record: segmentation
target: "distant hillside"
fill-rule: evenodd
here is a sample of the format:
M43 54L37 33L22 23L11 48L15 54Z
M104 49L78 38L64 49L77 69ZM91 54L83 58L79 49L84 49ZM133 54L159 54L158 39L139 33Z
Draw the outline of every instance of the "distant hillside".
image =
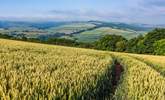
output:
M130 39L138 36L139 35L143 35L144 33L145 32L140 32L139 30L139 32L132 30L124 30L115 28L107 27L99 27L101 28L96 28L96 29L83 32L79 34L74 35L74 37L75 37L81 42L85 41L86 42L91 42L95 41L104 36L108 34L111 34L120 35L128 39Z
M16 37L20 37L24 36L28 38L37 38L43 40L45 40L51 37L52 38L59 38L76 39L77 41L84 42L92 42L97 40L103 36L107 34L112 34L121 35L128 39L130 39L139 35L142 34L142 35L149 31L153 29L153 27L147 27L143 25L121 23L113 22L92 21L83 22L79 21L81 22L18 22L4 21L0 21L0 33L4 34L8 34L13 36Z
M0 21L0 28L6 28L21 27L25 27L23 28L30 27L42 29L46 29L52 27L53 27L57 26L55 27L66 24L68 22L26 22L12 21Z
M87 22L91 23L102 26L103 27L108 27L120 29L124 30L128 30L141 31L148 31L153 29L155 27L153 26L145 26L142 24L131 24L116 22L109 22L95 21L89 21Z

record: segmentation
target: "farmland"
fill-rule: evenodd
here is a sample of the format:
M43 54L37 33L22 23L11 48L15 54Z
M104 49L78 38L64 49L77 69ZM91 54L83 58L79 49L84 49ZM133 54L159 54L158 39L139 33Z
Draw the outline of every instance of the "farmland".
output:
M137 59L142 61L142 62L146 63L151 66L156 70L160 72L164 77L165 75L165 59L162 55L162 57L158 56L147 55L143 55L131 54L131 56Z
M127 55L123 54L116 53L112 53L113 56L124 66L125 66L124 69L125 72L124 72L117 90L116 89L115 97L118 100L164 100L165 98L165 94L164 96L165 90L165 79L160 73L160 72L155 70L150 66L145 63L133 58L128 56L128 53ZM160 56L159 60L161 58ZM165 68L165 65L163 65L164 66Z
M112 63L112 58L105 53L93 50L89 51L90 50L71 48L56 46L50 46L38 44L27 43L14 41L0 40L0 70L0 97L6 99L18 99L22 98L27 99L42 98L40 99L46 98L63 99L67 98L72 99L77 99L83 97L89 97L91 98L97 94L99 87L102 81L100 80L108 80L107 71L111 67Z
M95 27L95 25L90 23L72 23L70 24L62 25L58 27L52 27L46 30L50 33L52 32L53 33L61 33L70 34L81 30L85 30L89 28Z
M73 48L69 47L48 45L42 44L23 42L11 40L0 39L0 99L37 99L76 100L94 100L92 99L101 100L113 99L118 100L165 100L165 79L164 74L165 65L164 61L165 57L163 56L158 56L142 55L122 53L104 51L100 51L89 49ZM112 85L114 69L115 66L114 61L117 61L121 64L124 70L121 75L117 85L115 87Z
M79 42L80 41L92 42L97 40L101 37L105 35L110 34L120 35L127 38L128 39L130 39L136 37L141 34L142 34L142 33L131 30L126 30L118 29L107 27L100 27L102 28L98 28L94 30L88 31L83 32L79 34L76 34L75 37L78 38Z
M150 30L144 27L139 27L132 25L125 24L109 23L93 21L85 22L42 22L19 22L1 22L0 20L0 34L7 34L13 36L17 38L25 37L30 38L36 38L42 40L46 40L49 38L64 38L74 40L74 39L78 41L79 42L94 42L98 40L105 35L110 34L122 35L123 36L128 39L131 39L138 36L138 35L142 34L142 35L149 31Z

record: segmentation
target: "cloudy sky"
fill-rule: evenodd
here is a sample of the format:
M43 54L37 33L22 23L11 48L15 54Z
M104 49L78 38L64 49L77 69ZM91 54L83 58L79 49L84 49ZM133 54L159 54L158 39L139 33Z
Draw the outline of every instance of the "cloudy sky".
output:
M54 21L80 21L93 20L97 20L113 22L121 22L134 23L155 24L165 24L165 0L0 0L0 19L3 20L30 20Z

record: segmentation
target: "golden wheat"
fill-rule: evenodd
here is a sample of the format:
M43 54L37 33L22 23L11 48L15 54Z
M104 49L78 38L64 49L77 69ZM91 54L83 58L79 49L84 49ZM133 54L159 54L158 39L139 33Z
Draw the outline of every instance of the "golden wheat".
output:
M126 55L118 53L111 53L124 67L124 74L123 72L122 78L118 87L115 94L115 99L118 100L165 100L165 78L162 76L156 71L149 66L142 62Z
M145 55L132 54L128 54L131 56L143 62L144 62L152 67L159 72L164 76L165 76L165 56L159 56Z
M3 99L16 99L14 100L23 99L73 99L81 99L87 96L88 97L92 96L96 92L98 91L97 88L99 80L102 80L102 78L106 77L107 71L111 66L112 60L110 56L103 52L92 50L87 50L83 49L73 48L58 46L44 45L40 44L30 43L7 40L0 39L0 98Z
M64 100L68 99L73 100L81 99L83 100L94 99L98 99L100 96L99 92L103 92L100 94L104 94L104 88L106 91L106 88L111 89L111 74L111 67L113 64L113 59L117 59L118 62L123 66L124 70L121 79L113 97L117 100L165 100L165 80L164 76L159 73L164 73L164 61L165 57L161 57L140 55L135 55L124 53L105 52L99 51L59 46L46 45L33 43L22 42L9 40L0 39L0 99L12 100L41 99L49 99ZM112 98L110 92L108 99ZM159 69L157 71L153 69ZM152 64L154 66L149 66Z

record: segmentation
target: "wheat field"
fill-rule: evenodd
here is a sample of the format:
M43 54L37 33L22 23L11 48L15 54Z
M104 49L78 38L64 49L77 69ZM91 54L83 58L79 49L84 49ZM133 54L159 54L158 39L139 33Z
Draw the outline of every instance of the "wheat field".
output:
M0 39L0 99L3 100L46 100L99 100L161 100L165 100L165 76L163 75L165 67L164 66L164 56L157 56L143 55L113 52L92 50L93 49L85 49L69 47L49 45L43 44L32 43L10 40ZM123 67L124 71L120 77L120 79L114 91L114 87L112 84L113 78L112 74L114 65L114 61L117 60Z
M152 67L156 70L160 72L164 77L165 75L165 57L163 56L158 56L146 55L142 55L133 54L129 55L141 61L146 63Z
M0 39L0 80L0 97L8 100L9 98L17 100L20 99L42 99L64 99L68 98L72 100L85 97L92 97L97 91L97 86L99 81L106 77L107 70L111 67L112 62L112 58L106 55L106 53L93 50L89 50L73 48L64 47L29 43L7 40ZM88 92L94 93L89 95Z
M112 53L112 54L116 60L117 59L124 67L124 72L120 81L120 83L117 90L116 89L115 96L116 100L165 100L165 79L160 73L155 70L150 66L143 62L133 58L133 57L128 56L128 54L118 53ZM159 60L161 58L160 56Z

